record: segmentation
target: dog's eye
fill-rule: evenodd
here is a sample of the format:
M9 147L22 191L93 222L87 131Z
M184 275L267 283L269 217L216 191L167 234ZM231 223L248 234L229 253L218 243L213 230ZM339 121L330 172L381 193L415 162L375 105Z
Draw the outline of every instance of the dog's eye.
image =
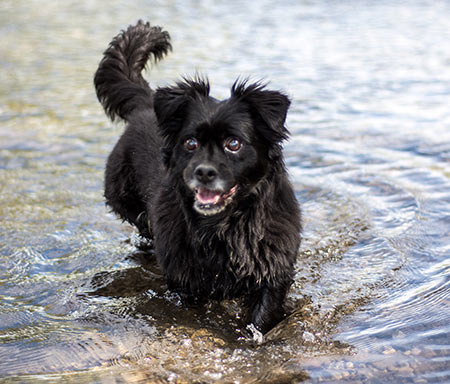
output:
M198 148L198 141L194 138L190 138L185 141L185 148L190 151L192 151Z
M225 149L232 152L236 152L239 151L242 145L240 141L238 139L234 138L229 138L225 143Z

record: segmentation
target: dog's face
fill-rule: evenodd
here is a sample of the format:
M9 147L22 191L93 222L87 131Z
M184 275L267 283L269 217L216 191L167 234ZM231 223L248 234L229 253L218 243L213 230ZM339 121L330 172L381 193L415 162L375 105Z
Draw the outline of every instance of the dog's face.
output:
M187 80L172 87L158 89L155 95L154 104L160 131L165 140L164 161L168 170L181 179L188 192L193 198L193 208L202 215L209 216L222 212L234 201L247 194L265 176L276 162L282 162L280 142L288 136L284 124L289 102L288 97L278 92L265 90L263 86L256 84L248 85L244 82L233 86L230 99L219 101L209 96L209 84L204 80Z

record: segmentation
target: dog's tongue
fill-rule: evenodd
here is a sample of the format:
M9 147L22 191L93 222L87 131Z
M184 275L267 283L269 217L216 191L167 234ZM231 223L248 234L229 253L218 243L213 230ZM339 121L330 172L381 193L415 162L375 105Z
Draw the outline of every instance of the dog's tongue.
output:
M217 191L209 190L205 188L201 188L197 191L196 196L197 200L202 204L217 204L221 196L221 193Z

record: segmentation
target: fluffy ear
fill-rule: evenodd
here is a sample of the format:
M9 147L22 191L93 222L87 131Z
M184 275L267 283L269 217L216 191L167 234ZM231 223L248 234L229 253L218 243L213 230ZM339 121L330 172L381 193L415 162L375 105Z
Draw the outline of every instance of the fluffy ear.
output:
M188 114L190 103L202 97L208 97L210 88L208 80L197 77L193 79L185 79L174 86L168 87L161 87L156 90L154 97L153 104L158 124L159 132L164 139L165 145L162 151L164 165L169 166L172 151L177 135L181 130Z
M231 91L232 98L236 99L247 104L251 114L263 124L257 124L257 128L265 139L272 144L278 144L287 138L289 134L284 125L290 102L289 98L284 94L278 91L273 91L265 89L266 85L259 82L251 84L247 84L247 80L242 81L236 81L233 85Z
M154 96L154 108L158 123L160 134L166 139L168 139L180 131L184 121L189 100L186 94L181 88L175 86L173 87L166 87L157 89Z
M199 77L192 79L185 78L182 82L178 82L175 86L158 88L155 93L154 98L154 107L161 135L165 138L169 139L179 132L187 115L188 107L191 101L194 101L200 97L208 97L210 88L208 81Z

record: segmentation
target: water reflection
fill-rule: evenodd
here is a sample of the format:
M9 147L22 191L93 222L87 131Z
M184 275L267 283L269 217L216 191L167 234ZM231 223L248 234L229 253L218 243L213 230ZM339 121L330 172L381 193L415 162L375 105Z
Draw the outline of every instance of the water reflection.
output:
M243 3L236 0L219 5L204 1L189 3L135 1L131 3L83 1L61 3L9 0L0 2L0 30L3 36L0 52L0 377L9 382L274 382L446 382L450 380L449 273L450 174L449 53L447 47L450 39L449 4L445 2L280 2ZM91 79L102 53L113 34L141 17L167 27L173 38L174 52L158 66L151 68L148 76L152 84L166 84L183 74L199 71L210 74L214 96L224 97L237 76L266 77L294 98L288 121L292 136L285 148L287 164L304 211L305 233L296 268L296 280L290 295L292 314L268 335L266 343L256 346L246 337L240 301L212 302L203 307L187 308L177 295L169 293L151 254L135 249L132 229L114 218L104 207L102 189L104 160L123 128L109 125L94 95Z

